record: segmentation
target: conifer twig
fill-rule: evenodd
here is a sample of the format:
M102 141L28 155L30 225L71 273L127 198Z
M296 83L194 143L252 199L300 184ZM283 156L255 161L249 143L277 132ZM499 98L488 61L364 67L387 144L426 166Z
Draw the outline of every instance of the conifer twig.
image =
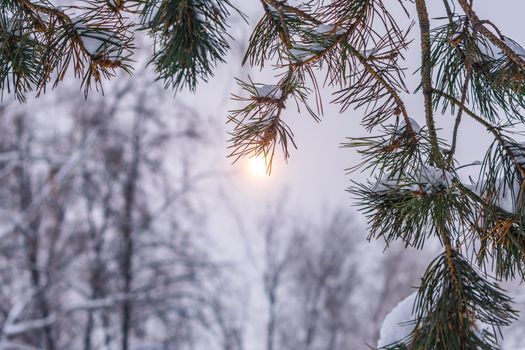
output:
M493 33L485 27L484 22L477 15L470 4L465 0L458 0L463 10L476 29L488 39L489 39L491 43L497 47L506 55L517 65L523 70L525 71L525 59L518 54L507 45L503 40L499 38Z
M424 99L426 124L428 129L432 151L432 156L434 161L439 167L444 168L445 166L444 160L439 147L438 139L433 116L432 95L431 57L430 54L430 24L427 10L425 0L415 0L421 33L421 70L422 84Z
M454 155L456 150L459 127L462 119L462 115L464 110L463 108L459 108L456 116L455 123L453 131L452 142L448 160L448 167L451 167ZM468 92L468 88L471 80L472 72L470 68L467 68L467 74L462 88L460 104L464 106L465 104Z

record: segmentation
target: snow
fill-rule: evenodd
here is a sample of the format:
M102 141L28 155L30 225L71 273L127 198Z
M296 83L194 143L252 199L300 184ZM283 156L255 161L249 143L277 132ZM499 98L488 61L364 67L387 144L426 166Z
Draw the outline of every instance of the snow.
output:
M415 328L415 323L413 322L416 318L414 306L418 292L414 292L399 303L384 319L380 332L380 338L377 347L379 348L394 344L395 343L401 343L408 338Z
M514 155L516 159L516 160L521 166L525 167L525 142L520 142L522 143L512 144L507 144L507 145L509 149Z
M332 32L334 28L332 25L326 24L320 24L322 25L318 25L315 29L314 27L314 32L318 33L319 34L326 34Z
M424 184L429 185L432 187L442 187L440 186L448 187L451 185L453 178L452 173L435 167L433 166L427 165L422 167L421 172L417 175L419 175L418 179L420 184Z
M499 192L498 198L494 202L495 205L504 210L510 213L515 213L516 209L516 204L515 206L516 198L514 198L518 195L520 187L519 181L515 181L512 190L509 188L502 188ZM503 180L501 180L496 183L496 186L500 186Z
M405 179L397 175L386 173L382 177L373 187L373 192L386 192L401 186L403 189L413 191L423 190L426 192L432 192L435 190L439 190L450 186L453 179L453 174L449 172L430 165L422 165L421 167L408 173Z
M500 59L506 55L496 46L489 40L485 39L486 40L478 40L477 43L478 48L483 56L487 56L495 60ZM520 45L513 40L507 37L502 37L501 39L505 45L506 45L519 56L525 60L525 49ZM456 40L463 34L463 29L460 28L451 38L452 42ZM478 56L472 59L476 62L482 62L483 58Z
M494 185L498 196L493 202L496 206L510 214L515 214L517 209L516 205L520 190L520 182L516 178L511 187L510 185L505 183L503 179L496 179ZM520 165L525 167L525 142L519 143L507 143L507 147L514 155L517 161ZM481 197L485 196L486 193L481 192L486 186L486 182L481 181L477 183L465 184L463 185L468 188L477 195Z
M516 213L517 207L516 205L520 190L520 183L517 177L512 185L512 188L504 187L499 191L499 195L495 202L496 205L502 209L510 213ZM521 165L519 166L525 167L525 141L520 143L512 144L508 145L509 150L512 152L515 157L515 160ZM503 186L503 180L499 180L496 184L497 188Z
M269 4L267 4L267 6L270 12L275 13L273 14L278 14L279 11L276 8Z
M263 86L255 87L256 91L256 95L259 97L268 97L274 99L280 99L282 96L282 91L280 87L276 85L261 85Z
M56 321L56 316L52 315L46 318L31 320L28 321L18 322L14 324L10 324L6 325L2 331L4 335L12 336L20 334L27 333L36 329L42 328L48 326Z
M321 24L316 27L312 30L316 33L322 35L332 34L339 35L343 34L345 31L345 29L341 27L334 27L333 25L329 24Z
M504 186L504 183L502 179L497 179L495 183L496 189L499 189L498 193L498 197L493 201L494 205L507 212L512 214L516 212L516 207L515 203L520 189L520 185L518 181L515 181L512 189L507 186ZM482 197L486 194L482 190L485 186L485 182L481 181L477 183L463 184L463 185L480 197Z
M374 55L379 51L375 46L374 48L368 49L361 53L365 58L369 58Z
M318 43L315 43L306 45L302 44L295 44L289 51L290 55L298 61L301 62L316 54L325 50L325 47Z
M274 15L279 15L280 10L270 4L267 4L268 10ZM297 16L293 13L289 12L282 10L284 11L282 11L285 17L295 17ZM286 3L285 1L282 3Z
M81 36L81 38L84 44L85 49L92 55L94 55L101 51L104 42L96 38L92 37L85 36Z
M389 173L385 173L375 184L372 189L373 191L377 193L390 191L402 185L404 190L405 189L413 191L416 191L420 188L415 184L410 184L407 186L403 186L404 184L398 176L394 176Z
M415 120L413 118L409 118L410 123L414 132L418 133L421 131L421 127L419 123ZM405 119L403 117L399 123L399 130L401 131L405 129L406 125Z
M312 29L312 33L315 37L316 34L320 42L316 42L305 44L295 43L291 49L289 49L289 53L296 61L301 62L306 60L312 56L317 54L325 50L329 42L324 42L323 38L319 38L319 36L328 36L333 35L337 36L345 33L345 29L328 24L320 24Z
M481 53L494 59L499 59L505 55L501 50L488 40L484 42L478 42L478 48L480 49ZM513 40L507 37L503 37L502 41L513 51L519 56L523 59L525 59L525 49ZM474 60L477 62L481 61L480 57L479 59Z

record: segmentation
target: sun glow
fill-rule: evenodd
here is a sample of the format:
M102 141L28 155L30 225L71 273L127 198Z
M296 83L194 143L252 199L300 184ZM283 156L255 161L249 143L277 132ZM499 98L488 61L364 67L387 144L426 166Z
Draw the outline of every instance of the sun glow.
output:
M257 156L248 159L248 165L247 163L248 170L250 174L256 177L262 177L266 175L267 175L267 168L266 163L264 157Z

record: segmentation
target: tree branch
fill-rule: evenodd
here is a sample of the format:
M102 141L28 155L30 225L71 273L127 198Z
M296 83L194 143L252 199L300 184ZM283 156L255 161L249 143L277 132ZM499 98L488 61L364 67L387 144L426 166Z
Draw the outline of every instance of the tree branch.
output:
M525 179L525 170L514 154L509 148L508 144L503 138L501 133L497 127L491 124L471 110L454 97L442 91L434 89L433 92L438 94L457 106L463 110L465 114L466 114L479 123L484 126L487 130L493 134L495 138L505 151L510 159L514 162L521 176Z
M426 6L425 0L416 0L416 6L418 15L421 34L421 69L422 85L424 98L426 123L428 128L432 152L432 157L437 166L443 168L446 166L442 155L440 151L433 115L432 96L432 87L430 43L430 27L429 18Z
M508 57L517 65L523 70L525 70L525 59L518 54L508 46L506 45L504 41L499 38L484 25L488 21L484 21L479 18L473 9L471 5L468 4L467 0L457 0L474 27L482 34L486 37ZM490 25L495 27L491 22Z
M456 150L458 133L460 124L462 119L463 108L459 108L456 118L454 128L451 148L447 163L449 167L451 167L454 156ZM462 93L460 102L463 107L465 104L468 92L468 88L472 75L472 70L469 68L467 68L467 72L464 83L462 89Z

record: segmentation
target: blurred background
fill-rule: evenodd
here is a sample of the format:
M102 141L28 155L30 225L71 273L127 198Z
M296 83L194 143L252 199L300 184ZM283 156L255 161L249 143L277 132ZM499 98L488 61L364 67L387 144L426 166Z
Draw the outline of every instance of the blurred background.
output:
M290 107L285 116L295 134L298 147L287 164L277 155L270 177L258 159L245 159L232 164L228 148L228 111L237 107L230 95L239 91L233 78L251 76L255 81L270 84L275 81L275 70L254 71L240 65L251 30L263 11L259 3L238 0L236 4L248 15L248 24L239 17L231 21L232 49L224 65L217 67L215 78L199 86L196 93L167 91L145 64L151 43L139 36L134 76L119 75L85 100L75 79L68 79L56 89L22 104L5 95L0 107L0 349L78 349L313 350L342 350L375 348L384 315L417 287L423 271L440 249L436 241L420 251L401 246L385 247L381 241L367 242L367 221L345 189L353 182L375 181L369 174L344 171L361 161L355 150L340 148L346 137L363 135L360 110L341 113L332 105L329 88L324 97L325 116L320 123ZM477 3L481 16L490 18L518 43L525 43L520 21L523 10L522 0ZM480 146L491 142L485 131L472 125L470 136L460 141L461 157L472 162L482 155ZM505 331L503 350L525 344L524 321ZM416 42L407 58L407 75L416 71L419 54ZM522 310L525 296L518 285L506 285ZM422 111L419 95L405 95L413 112ZM453 121L443 121L443 129L452 128ZM418 84L409 78L411 91Z

